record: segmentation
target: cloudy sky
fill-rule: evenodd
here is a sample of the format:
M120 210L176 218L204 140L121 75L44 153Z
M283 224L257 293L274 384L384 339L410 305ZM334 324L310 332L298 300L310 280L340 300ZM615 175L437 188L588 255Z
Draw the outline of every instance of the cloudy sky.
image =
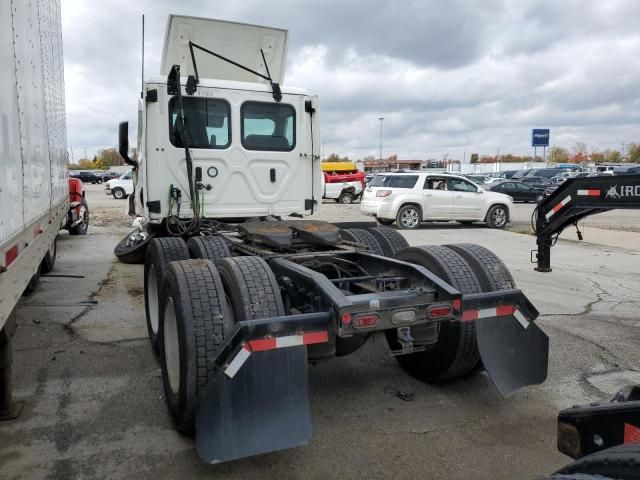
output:
M529 154L531 127L551 127L551 144L569 148L577 142L586 142L590 149L621 148L622 142L640 142L640 27L640 2L636 0L482 0L421 0L417 1L347 0L300 1L288 0L253 0L231 1L207 0L62 0L68 135L76 159L99 148L117 146L117 122L128 119L135 126L140 80L140 16L146 13L146 76L158 73L168 13L200 16L273 26L289 30L289 49L285 84L302 87L320 96L322 137L327 156L331 151L354 158L378 154L379 116L383 116L383 155L398 154L400 158L468 158L471 152L490 155L500 153Z

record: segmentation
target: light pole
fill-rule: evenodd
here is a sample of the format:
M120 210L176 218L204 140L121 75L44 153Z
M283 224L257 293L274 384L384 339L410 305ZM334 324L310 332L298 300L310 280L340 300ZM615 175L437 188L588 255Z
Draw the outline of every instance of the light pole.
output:
M380 125L379 147L379 159L382 164L382 125L384 118L385 117L379 117Z

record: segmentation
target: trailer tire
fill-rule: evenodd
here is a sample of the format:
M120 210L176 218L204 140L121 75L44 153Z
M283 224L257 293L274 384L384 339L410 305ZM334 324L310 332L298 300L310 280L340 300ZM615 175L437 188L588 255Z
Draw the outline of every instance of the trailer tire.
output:
M221 278L224 290L230 301L236 321L238 321L279 316L285 315L285 310L279 286L275 277L268 265L262 258L255 256L239 256L217 259L216 265Z
M56 235L50 247L47 251L41 262L40 271L45 274L50 272L54 269L57 253L57 235Z
M409 244L405 237L400 234L397 230L386 227L378 227L367 229L367 231L373 235L379 243L383 251L385 256L394 257L399 251L409 247Z
M590 454L578 459L557 471L551 478L558 478L554 475L575 475L579 474L599 476L624 480L640 480L640 443L629 443L616 446Z
M364 245L368 248L370 252L379 255L385 255L384 250L380 243L370 231L359 228L350 228L348 229L342 229L341 234L346 240Z
M86 235L88 230L89 224L89 209L88 204L84 196L81 201L80 210L80 215L82 218L82 222L79 224L69 229L69 233L72 235Z
M440 329L437 341L426 351L396 356L400 364L410 375L427 382L438 383L462 376L475 369L480 359L476 339L474 322L446 321L440 323ZM467 262L455 252L443 246L422 246L408 248L398 253L395 258L425 267L463 293L472 294L482 292L479 280ZM385 331L390 348L395 351L400 348L397 338L397 331L394 329Z
M149 339L153 350L156 354L160 353L160 337L159 333L162 304L161 297L163 278L168 268L169 262L189 259L189 251L183 239L179 237L163 237L150 240L146 253L144 268L144 291L145 315Z
M215 371L214 354L233 327L233 318L231 310L227 303L220 277L213 263L208 260L197 259L173 261L167 267L162 286L162 305L159 334L162 338L160 353L165 400L174 424L178 431L189 435L194 433L195 413L198 396L213 377Z
M232 257L228 243L221 236L211 236L209 237L193 237L188 240L187 243L188 248L191 258L199 258L215 261L220 258Z

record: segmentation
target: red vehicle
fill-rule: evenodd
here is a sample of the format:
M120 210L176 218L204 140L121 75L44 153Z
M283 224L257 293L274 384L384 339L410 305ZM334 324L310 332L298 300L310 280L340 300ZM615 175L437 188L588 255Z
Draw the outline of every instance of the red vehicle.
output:
M69 208L66 223L63 228L69 231L70 235L86 235L89 224L89 211L88 204L85 198L85 193L82 181L76 178L69 178Z

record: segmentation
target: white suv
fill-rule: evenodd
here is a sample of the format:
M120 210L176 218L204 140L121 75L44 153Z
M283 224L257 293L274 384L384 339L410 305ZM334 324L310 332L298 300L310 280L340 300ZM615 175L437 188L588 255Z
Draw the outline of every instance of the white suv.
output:
M386 173L376 175L364 192L361 203L362 214L373 216L383 225L390 225L395 221L400 229L417 229L422 221L457 221L466 225L480 220L494 228L504 228L510 220L510 213L514 202L508 195L487 191L465 178L457 175L439 174L416 171L409 171L400 173Z

